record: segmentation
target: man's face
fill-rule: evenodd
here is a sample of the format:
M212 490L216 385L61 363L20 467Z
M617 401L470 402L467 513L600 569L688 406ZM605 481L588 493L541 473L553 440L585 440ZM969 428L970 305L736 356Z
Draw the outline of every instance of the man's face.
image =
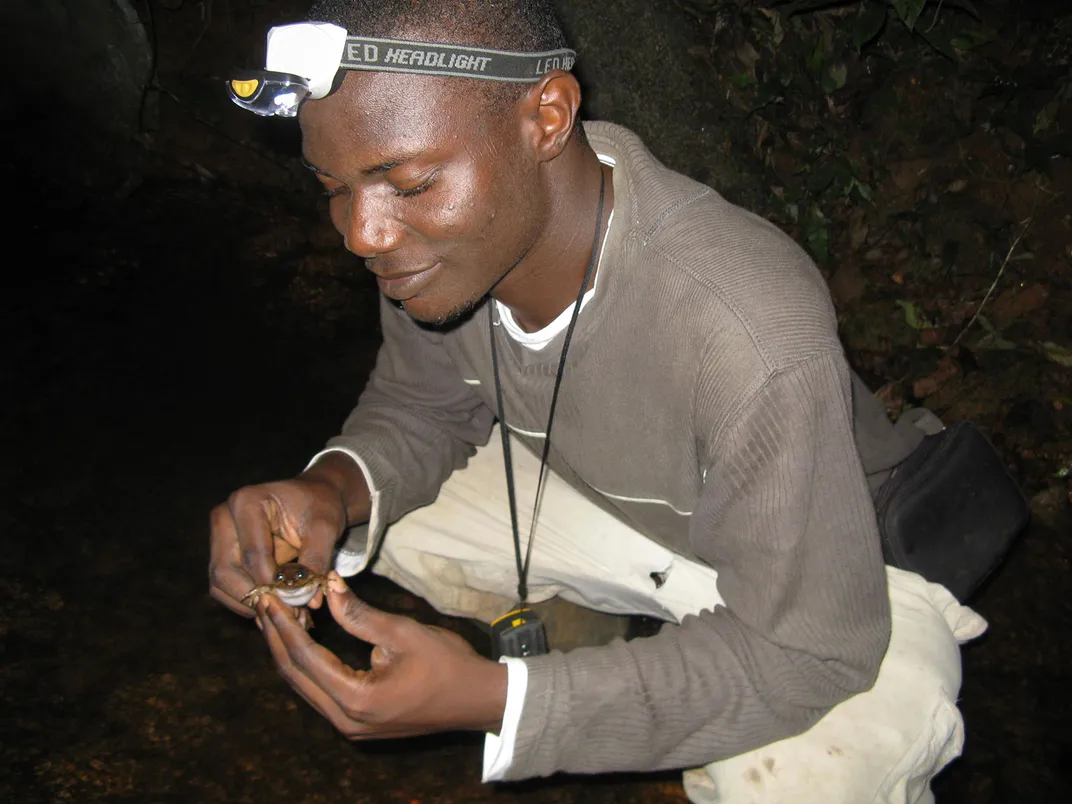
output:
M329 193L331 217L350 251L365 259L385 295L403 303L410 316L425 322L444 323L477 303L533 246L545 216L535 156L525 148L519 118L512 108L489 106L473 80L378 73L348 73L340 90L325 99L304 103L300 115L304 155Z

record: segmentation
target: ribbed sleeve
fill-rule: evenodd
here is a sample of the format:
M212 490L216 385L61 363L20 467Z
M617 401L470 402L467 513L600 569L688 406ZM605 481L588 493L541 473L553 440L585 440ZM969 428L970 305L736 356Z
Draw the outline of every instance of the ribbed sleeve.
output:
M726 604L664 629L656 637L529 660L529 687L509 779L562 772L592 772L688 767L721 759L804 731L835 704L872 685L888 641L890 620L873 510L851 435L849 375L840 354L829 354L776 373L742 408L737 421L709 445L705 488L689 529L696 554L719 570L719 590Z
M384 339L373 371L356 407L345 422L341 434L328 441L328 447L345 447L360 455L369 470L371 485L377 492L380 509L379 524L387 525L411 510L434 500L443 482L453 470L462 467L478 446L487 443L495 415L464 381L442 345L441 333L418 326L403 312L381 298L381 317ZM370 533L370 544L378 540L381 533Z

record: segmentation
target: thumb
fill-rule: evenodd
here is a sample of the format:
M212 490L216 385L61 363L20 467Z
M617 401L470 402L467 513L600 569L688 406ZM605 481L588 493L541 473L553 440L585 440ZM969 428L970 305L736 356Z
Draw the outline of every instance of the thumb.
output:
M349 634L363 641L389 649L392 644L398 621L405 618L376 609L357 597L335 571L328 574L327 592L326 597L333 618Z

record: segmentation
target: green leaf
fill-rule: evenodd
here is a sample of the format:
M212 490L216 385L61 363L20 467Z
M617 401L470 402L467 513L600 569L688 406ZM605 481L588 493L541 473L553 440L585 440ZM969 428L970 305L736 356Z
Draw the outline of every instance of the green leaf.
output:
M1065 367L1072 368L1072 349L1060 345L1051 341L1047 341L1040 344L1043 353L1048 359Z
M1016 348L1016 344L1003 338L1001 334L984 315L979 314L976 319L980 325L990 336L993 347L1002 350L1011 350Z
M785 31L782 19L782 14L778 13L774 15L773 22L772 42L775 47L778 47L784 39L785 35Z
M822 69L826 53L826 49L823 37L816 37L814 45L811 52L806 59L806 64L809 72L821 80L822 76Z
M871 186L867 183L854 178L852 181L850 191L855 190L860 199L866 202L870 202L873 197L873 192Z
M829 256L829 246L828 223L819 208L813 206L802 232L802 236L806 244L810 249L817 262L823 263L827 261Z
M973 4L967 0L945 0L945 5L966 12L976 19L980 19L979 13Z
M829 94L844 87L847 79L847 67L844 62L838 62L828 66L824 72L821 82L821 86L824 92Z
M1060 107L1060 103L1055 100L1042 108L1038 113L1035 119L1032 129L1032 133L1036 135L1047 131L1054 126L1057 120L1058 111Z
M891 0L894 9L900 19L910 31L914 30L915 25L928 0Z
M905 322L912 330L919 330L923 328L922 318L919 313L917 308L913 302L904 300L897 300L896 303L904 310Z
M951 40L951 44L958 49L962 51L967 51L988 43L993 39L983 31L963 30L954 35Z
M858 53L868 44L878 37L886 23L887 15L887 6L868 0L864 0L855 18L853 30L853 44Z

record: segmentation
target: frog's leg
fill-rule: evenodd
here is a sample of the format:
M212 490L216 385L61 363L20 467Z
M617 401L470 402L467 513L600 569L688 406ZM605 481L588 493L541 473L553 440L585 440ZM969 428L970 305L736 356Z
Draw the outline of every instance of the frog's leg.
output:
M275 588L271 585L266 584L257 586L248 593L242 598L241 602L247 605L251 608L256 608L257 604L264 594L275 594Z

